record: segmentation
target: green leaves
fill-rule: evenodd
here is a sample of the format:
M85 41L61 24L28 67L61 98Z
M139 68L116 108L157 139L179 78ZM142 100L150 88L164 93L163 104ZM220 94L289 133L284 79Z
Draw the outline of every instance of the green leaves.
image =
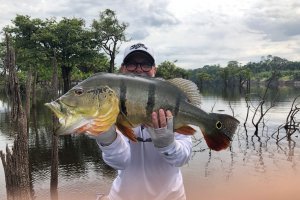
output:
M107 57L96 48L96 40L94 31L85 27L85 20L78 18L64 18L59 21L53 18L43 20L38 18L33 19L29 16L25 15L18 15L12 20L13 26L4 28L4 32L10 35L16 54L16 63L21 77L23 72L26 76L26 71L29 71L30 68L34 68L38 73L38 80L43 81L43 80L48 81L52 70L51 65L51 60L54 56L61 68L67 67L69 73L72 73L73 69L76 69L77 78L80 79L77 72L81 70L84 65L84 73L103 71L107 71L108 65ZM62 74L62 78L68 80L63 82L69 85L68 81L71 74ZM3 60L5 53L5 48L1 48L3 53L1 60ZM85 75L79 75L84 79Z
M127 23L121 22L118 20L115 12L109 9L104 10L106 11L100 12L98 20L93 20L92 27L92 33L93 31L95 37L96 47L99 51L103 50L110 58L110 65L109 72L113 72L114 70L114 63L115 57L118 52L121 43L127 41L125 33L126 28L129 26Z
M188 74L189 73L185 70L181 68L176 66L173 62L167 61L165 61L159 65L158 66L157 72L156 75L157 77L161 77L165 79L169 79L177 77L186 78Z

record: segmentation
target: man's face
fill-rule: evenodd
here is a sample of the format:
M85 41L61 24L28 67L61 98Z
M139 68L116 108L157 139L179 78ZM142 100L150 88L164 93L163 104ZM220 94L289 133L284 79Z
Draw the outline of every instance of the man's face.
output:
M126 73L131 73L138 74L144 76L154 77L156 72L156 68L151 62L148 57L144 55L139 53L134 53L136 54L131 55L127 62L122 65L121 68L121 72Z

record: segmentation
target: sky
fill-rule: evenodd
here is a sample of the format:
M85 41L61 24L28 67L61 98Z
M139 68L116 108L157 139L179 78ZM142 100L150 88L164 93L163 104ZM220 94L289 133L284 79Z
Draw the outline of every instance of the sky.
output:
M124 50L128 45L141 42L153 47L155 53L156 63L159 64L165 60L173 62L178 66L185 69L193 69L202 67L206 65L220 65L224 68L229 61L237 61L243 65L249 62L259 62L263 56L272 55L287 59L291 61L300 61L300 0L151 0L44 0L0 0L1 15L0 20L0 29L11 24L11 20L15 18L17 14L28 15L32 18L39 18L43 19L54 17L59 20L63 17L75 17L84 19L88 28L93 19L99 19L99 12L108 8L116 12L119 21L129 23L129 26L126 31L126 35L131 41L121 44L116 60L117 66L121 64Z

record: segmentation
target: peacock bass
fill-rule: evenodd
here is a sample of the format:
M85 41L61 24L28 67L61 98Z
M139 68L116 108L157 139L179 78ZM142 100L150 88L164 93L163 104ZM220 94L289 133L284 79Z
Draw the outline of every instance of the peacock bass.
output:
M229 115L213 113L207 113L200 108L200 95L196 84L188 80L180 78L176 78L168 80L146 77L130 74L98 73L83 81L71 89L65 94L56 100L46 104L55 114L59 119L61 126L57 133L62 134L77 134L88 131L88 126L100 133L107 131L114 123L120 131L132 141L137 141L132 129L141 124L151 126L151 112L157 111L161 108L171 111L174 117L174 131L182 134L191 135L197 132L190 125L199 126L209 148L218 151L228 147L240 121Z

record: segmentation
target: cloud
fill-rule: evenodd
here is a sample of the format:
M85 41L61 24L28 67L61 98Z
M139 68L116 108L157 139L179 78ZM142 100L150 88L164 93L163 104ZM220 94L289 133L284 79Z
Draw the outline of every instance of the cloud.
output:
M249 28L259 32L265 35L266 39L269 39L273 41L286 41L290 39L290 37L300 35L300 9L299 11L300 4L296 2L290 1L282 1L268 0L260 2L253 6L249 11L245 20L246 23Z
M128 39L138 40L136 41L141 40L142 40L148 37L150 34L149 32L145 30L141 31L142 30L135 29L135 31L134 29L132 33L131 31L128 35L130 35L130 38Z
M150 2L148 1L137 0L133 1L127 1L123 3L122 9L118 10L119 19L129 22L128 32L129 37L133 40L142 40L147 38L151 33L155 29L164 29L173 26L175 26L180 23L178 19L170 12L167 10L168 2L163 0L152 1Z
M177 0L104 0L100 1L88 0L56 0L55 2L48 0L29 0L21 2L16 0L0 0L0 8L1 12L0 25L1 29L6 25L18 14L28 15L34 18L44 18L55 17L59 20L63 17L75 17L84 19L88 27L94 19L98 19L100 12L108 8L115 11L120 22L130 23L125 35L132 40L122 44L116 62L119 66L121 62L123 51L127 45L137 42L143 42L153 47L156 53L157 63L167 60L172 61L177 60L176 65L185 68L197 68L209 64L220 64L224 67L231 59L243 63L260 60L261 56L271 55L299 61L300 45L300 3L296 0L253 0L249 1L233 0L213 0L203 1L191 0L187 1Z

